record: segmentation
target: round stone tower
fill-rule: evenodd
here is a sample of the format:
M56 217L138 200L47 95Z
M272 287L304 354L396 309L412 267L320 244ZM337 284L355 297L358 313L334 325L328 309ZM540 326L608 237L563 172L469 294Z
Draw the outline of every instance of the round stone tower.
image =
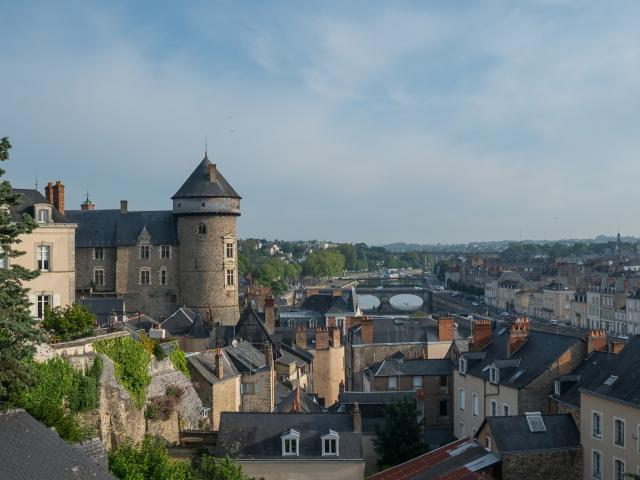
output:
M240 214L240 197L206 156L178 191L173 197L173 212L177 219L179 279L179 303L185 305L202 314L212 313L214 322L218 321L223 325L235 325L239 318L236 219Z

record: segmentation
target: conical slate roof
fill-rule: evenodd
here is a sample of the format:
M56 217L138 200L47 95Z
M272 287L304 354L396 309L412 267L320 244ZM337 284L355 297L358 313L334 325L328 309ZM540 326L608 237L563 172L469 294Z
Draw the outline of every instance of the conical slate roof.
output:
M209 167L212 163L206 154L204 158L185 182L172 198L212 197L241 198L238 194L218 171L216 173L216 182L211 184L209 174Z

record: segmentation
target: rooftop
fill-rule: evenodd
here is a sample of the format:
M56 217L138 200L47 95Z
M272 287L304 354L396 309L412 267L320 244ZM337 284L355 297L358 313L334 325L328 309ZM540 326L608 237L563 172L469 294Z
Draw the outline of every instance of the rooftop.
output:
M221 174L219 171L216 171L215 181L213 184L210 179L209 166L214 164L208 158L205 152L205 157L171 199L195 197L208 197L241 198Z
M51 205L52 208L52 215L51 220L55 223L73 223L73 220L69 219L68 216L64 215L56 208L52 206L44 195L37 190L33 189L13 189L13 192L20 194L19 204L10 209L11 215L13 220L18 220L24 213L28 214L35 219L34 204L42 204Z

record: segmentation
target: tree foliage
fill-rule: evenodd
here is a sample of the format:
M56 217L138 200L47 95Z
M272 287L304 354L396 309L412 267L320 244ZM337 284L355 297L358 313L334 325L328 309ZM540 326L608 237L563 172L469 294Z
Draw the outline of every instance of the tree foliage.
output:
M423 440L422 429L423 421L418 421L419 412L414 402L404 401L404 402L391 404L386 406L384 424L382 428L378 427L376 431L377 437L374 441L374 447L379 456L378 464L382 467L390 467L411 459L425 452L426 448Z
M10 261L25 254L16 248L20 241L20 236L31 232L37 225L31 216L25 214L20 219L13 221L9 209L18 204L20 196L13 191L9 181L1 181L0 186L0 256L9 260L10 268L0 268L0 409L6 409L15 406L21 394L33 381L33 374L28 361L32 358L35 351L35 345L43 340L42 332L37 326L36 320L31 317L28 290L22 284L37 277L38 273L14 264ZM0 163L8 160L11 146L7 137L0 139ZM0 168L0 179L6 171Z
M52 309L46 308L42 327L58 339L62 341L66 341L93 335L96 322L96 317L83 305L74 304L63 307L56 307Z
M311 253L303 265L303 273L308 276L318 278L328 277L341 275L344 273L345 263L345 257L340 253L338 249L328 249L324 250L318 250Z
M170 354L170 359L175 369L183 373L187 378L191 379L190 373L187 366L187 360L184 352L177 346Z

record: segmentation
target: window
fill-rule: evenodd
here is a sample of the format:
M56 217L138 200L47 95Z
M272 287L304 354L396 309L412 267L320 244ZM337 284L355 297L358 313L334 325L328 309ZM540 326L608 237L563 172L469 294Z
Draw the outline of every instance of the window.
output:
M487 451L491 451L491 445L492 445L491 441L491 437L487 436L486 438L485 436L485 448Z
M50 246L41 244L37 248L37 269L41 271L50 271Z
M160 271L160 284L162 285L166 285L167 283L167 273L166 268L162 267Z
M40 319L44 318L44 315L45 309L51 305L51 297L48 295L38 295L37 300L37 315Z
M144 245L140 246L140 258L143 259L149 259L150 255L150 247L147 245Z
M49 210L47 209L39 209L38 212L38 223L48 223L49 221Z
M613 465L613 479L616 480L624 480L625 476L625 474L626 466L624 461L617 458L614 458Z
M94 250L94 259L97 260L103 260L104 258L104 251L103 247L95 247Z
M104 286L105 280L104 273L104 269L94 269L94 284L97 286Z
M423 383L422 381L422 377L420 376L413 376L412 381L412 386L414 390L422 388Z
M499 382L499 369L495 367L490 367L490 382L493 384L498 384Z
M392 377L388 377L388 389L397 389L398 387L398 377L394 376L390 376Z
M559 380L555 380L554 385L554 394L559 396L561 393L561 383Z
M233 269L227 269L226 272L226 286L230 287L235 285L235 270Z
M230 242L228 242L227 244L226 242L225 255L226 253L226 258L234 258L234 244Z
M595 438L602 439L602 414L598 412L592 411L592 436Z
M0 268L3 269L7 269L9 265L8 264L8 257L4 252L2 248L0 246Z
M508 404L503 404L503 416L509 416L510 408Z
M448 391L448 376L446 375L441 375L439 381L441 390Z
M465 405L466 401L465 396L465 390L461 388L459 390L459 406L461 411L464 411L465 409Z
M288 432L281 436L282 442L282 456L297 456L299 451L298 445L300 433L293 429L290 429Z
M170 297L170 303L175 304L179 303L177 301L177 295L173 294Z
M449 417L449 402L446 400L441 400L439 403L439 416L442 417Z
M161 258L166 259L172 258L171 257L171 247L168 245L162 245L160 248Z
M496 400L491 400L490 403L490 416L498 416L498 404Z
M459 425L459 438L465 437L466 435L466 431L465 424L462 422L460 422Z
M618 418L614 418L614 444L621 447L625 448L625 424L624 420Z
M464 375L467 371L467 361L465 358L461 357L460 356L459 363L459 373Z
M206 235L206 234L207 228L206 230L206 225L202 223L201 222L198 226L198 234L201 235Z
M150 270L146 269L142 270L140 270L140 284L143 285L150 285Z
M339 456L339 434L333 430L329 430L329 433L324 435L321 437L322 445L322 456Z
M242 383L241 386L241 393L244 394L258 394L260 391L260 385L256 383Z
M592 450L592 467L591 465L592 477L594 479L602 479L602 453L596 450Z
M479 398L477 394L473 392L472 397L472 412L473 416L479 416Z
M637 442L637 453L640 453L640 424L638 424L637 429L637 436L636 434ZM640 466L639 467L640 469Z

